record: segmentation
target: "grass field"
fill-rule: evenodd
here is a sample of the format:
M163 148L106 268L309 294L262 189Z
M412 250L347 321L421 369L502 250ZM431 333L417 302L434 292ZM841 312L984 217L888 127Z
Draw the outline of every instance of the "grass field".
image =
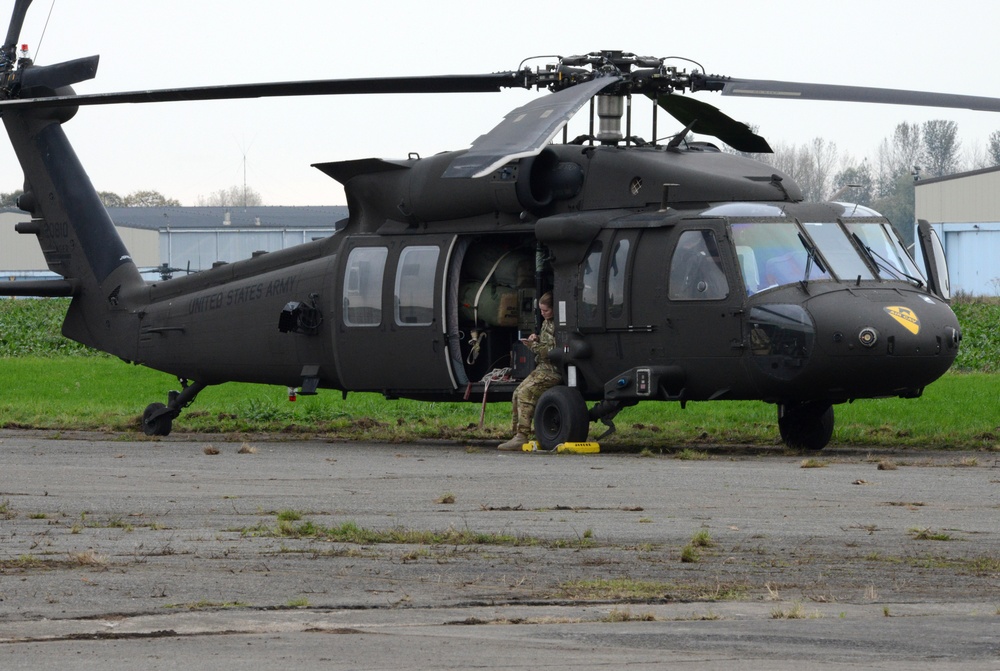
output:
M289 403L284 388L234 383L207 388L174 424L174 431L241 434L263 432L347 439L395 440L436 439L472 442L505 436L509 426L509 403L488 403L483 428L479 427L481 403L428 403L405 400L388 401L376 394L350 393L345 401L339 392L324 392ZM0 360L0 428L88 429L139 432L139 416L148 402L165 399L165 391L177 386L173 377L106 357L20 357ZM970 449L1000 449L1000 376L980 373L950 373L927 389L920 399L877 399L836 406L837 425L832 444L917 446ZM757 402L690 403L683 411L676 403L646 402L623 411L616 420L619 431L609 442L632 446L668 449L707 443L774 445L779 443L774 406Z
M0 301L0 428L36 428L56 431L85 429L140 433L139 416L149 402L165 400L167 390L178 387L173 377L93 352L57 335L66 301ZM206 389L174 423L174 430L227 434L267 432L344 439L390 440L441 439L470 443L505 436L509 427L509 403L488 403L481 428L479 403L424 403L406 400L388 401L375 394L324 392L289 403L284 388L232 383ZM953 371L926 389L923 398L866 400L835 406L837 420L832 445L881 446L922 446L938 448L1000 450L1000 367L996 334L1000 328L1000 307L994 302L966 302L956 305L964 333L962 356ZM691 403L683 410L675 403L648 402L623 411L616 420L618 432L605 443L666 450L708 443L744 445L779 445L775 406L756 402Z

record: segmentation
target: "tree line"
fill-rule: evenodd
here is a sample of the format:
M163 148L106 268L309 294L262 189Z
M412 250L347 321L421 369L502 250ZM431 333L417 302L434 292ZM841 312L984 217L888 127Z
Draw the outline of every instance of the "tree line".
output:
M802 189L805 199L813 201L838 200L870 207L884 215L894 223L910 244L912 235L909 224L914 221L915 181L1000 165L1000 131L991 132L985 147L975 146L963 153L958 136L958 124L953 121L939 119L918 123L903 122L898 124L890 135L881 141L873 155L859 160L840 154L836 144L818 137L802 145L776 144L773 154L743 154L769 164L791 176Z
M958 136L957 122L937 119L919 123L901 122L877 147L873 155L859 160L842 154L835 143L819 137L800 145L776 143L772 154L748 154L728 148L724 150L762 161L791 176L800 186L807 201L841 200L870 207L883 214L898 227L906 238L910 237L909 224L914 220L914 183L918 180L1000 165L1000 130L991 133L984 148L978 144L963 153ZM237 185L198 197L196 206L247 207L264 205L263 199L257 191L245 185ZM105 207L153 207L180 206L180 202L155 190L139 190L124 196L108 191L98 192ZM14 207L21 192L0 193L0 207Z
M146 207L178 207L182 204L176 199L167 197L157 190L137 190L125 196L109 191L99 191L98 195L103 205L107 208ZM244 185L221 189L206 196L198 196L197 206L208 207L254 207L263 205L263 199L257 191ZM17 207L17 199L24 191L19 190L8 192L0 192L0 207Z

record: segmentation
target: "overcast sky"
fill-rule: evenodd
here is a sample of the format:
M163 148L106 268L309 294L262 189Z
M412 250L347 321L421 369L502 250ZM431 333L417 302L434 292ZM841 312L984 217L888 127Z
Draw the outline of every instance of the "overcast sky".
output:
M739 77L913 89L1000 97L996 28L1000 5L983 1L803 0L727 0L610 2L547 0L492 2L413 0L56 0L43 40L39 43L52 0L35 0L21 36L40 65L93 54L102 55L97 79L75 86L79 93L284 80L490 72L516 69L525 57L616 49L652 56L683 56L700 62L708 72ZM345 203L341 186L312 167L312 163L370 157L395 158L464 148L512 109L541 94L512 90L505 93L305 98L84 108L65 128L98 189L122 194L153 188L190 206L201 196L244 182L261 193L267 205L328 205ZM725 98L705 92L698 97L753 125L773 144L799 144L820 136L836 143L841 153L860 157L873 152L899 121L956 120L963 145L984 144L990 132L1000 128L1000 114L876 105ZM21 188L22 176L7 142L0 149L0 192ZM660 115L660 135L680 130L666 115ZM571 136L586 131L585 113L571 123ZM634 133L648 137L648 116L637 118ZM0 1L0 22L6 22L14 1Z

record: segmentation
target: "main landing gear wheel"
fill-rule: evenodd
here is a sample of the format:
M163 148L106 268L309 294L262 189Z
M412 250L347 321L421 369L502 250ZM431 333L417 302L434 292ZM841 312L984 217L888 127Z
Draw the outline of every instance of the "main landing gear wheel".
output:
M789 448L814 451L824 448L829 442L832 436L834 425L834 412L831 404L825 402L811 401L813 402L782 404L778 404L778 425L781 438Z
M142 426L145 434L151 436L168 436L172 428L172 418L165 404L156 402L151 404L145 409L142 419Z
M535 433L541 448L545 450L553 450L560 444L568 442L581 442L586 440L589 429L589 420L587 408L583 398L578 389L560 385L551 388L544 392L538 401L534 415Z

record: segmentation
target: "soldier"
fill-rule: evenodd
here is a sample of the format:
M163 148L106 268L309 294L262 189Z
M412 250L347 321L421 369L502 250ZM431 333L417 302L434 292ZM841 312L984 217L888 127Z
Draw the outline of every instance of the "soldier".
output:
M512 430L516 433L511 439L498 446L498 450L511 451L520 451L531 431L531 426L536 404L543 392L561 382L561 376L557 368L550 362L548 354L555 346L553 315L553 298L550 291L539 298L538 305L544 321L539 334L531 334L524 342L535 355L536 368L515 388L512 401Z

